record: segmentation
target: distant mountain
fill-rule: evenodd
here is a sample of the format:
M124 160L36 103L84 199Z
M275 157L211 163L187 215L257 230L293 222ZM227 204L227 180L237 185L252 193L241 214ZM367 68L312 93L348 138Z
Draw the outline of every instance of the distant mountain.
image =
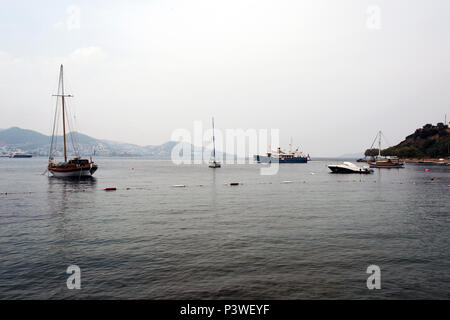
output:
M412 134L406 137L404 141L401 142L397 145L386 149L381 150L381 155L386 156L397 156L403 158L431 158L450 157L450 130L447 124L439 123L435 126L428 124L424 125L422 128L418 129ZM378 149L369 149L364 153L369 156L378 155Z
M49 137L39 133L35 131L22 129L17 127L13 127L8 129L4 129L0 131L0 145L6 145L21 146L25 148L32 147L36 145L48 144L50 140L49 141Z
M349 154L344 154L339 156L338 158L353 159L353 158L356 159L363 158L364 156L364 154L362 153L347 153Z
M112 156L135 157L143 156L158 159L170 159L172 150L178 142L170 141L160 145L155 145L141 146L133 144L97 139L77 132L73 132L66 135L69 156L75 154L72 145L72 140L78 147L78 151L80 155L89 156L93 154L100 156ZM16 151L20 151L32 154L36 156L48 156L50 145L51 137L32 130L21 129L17 127L13 127L8 129L0 130L0 153L10 153ZM56 156L63 156L63 136L56 136ZM202 149L198 147L192 147L193 153L201 154ZM222 155L218 154L219 158Z

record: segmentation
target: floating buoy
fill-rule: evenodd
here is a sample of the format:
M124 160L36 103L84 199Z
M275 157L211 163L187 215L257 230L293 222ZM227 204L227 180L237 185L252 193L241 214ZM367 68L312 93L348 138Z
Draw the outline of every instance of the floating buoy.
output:
M293 183L293 181L283 181L282 183L284 184Z
M432 176L431 181L434 181L435 178L433 177Z
M132 168L130 169L133 171L136 169Z
M240 184L237 182L232 182L231 181L230 186L237 186Z
M186 187L186 185L180 185L182 184L178 185L173 185L173 187L177 187L181 188L182 187Z
M104 191L115 191L118 189L115 187L107 187L109 188L105 188Z
M425 172L429 172L429 169L425 169Z

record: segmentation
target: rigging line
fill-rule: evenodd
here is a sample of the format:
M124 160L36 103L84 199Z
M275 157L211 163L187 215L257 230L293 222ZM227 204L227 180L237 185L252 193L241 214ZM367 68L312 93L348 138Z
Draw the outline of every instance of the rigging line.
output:
M67 111L68 116L67 119L68 120L67 122L70 132L69 130L70 140L71 138L73 152L74 152L76 156L79 156L79 151L76 143L74 142L77 142L76 137L76 136L74 133L74 129L73 125L71 121L72 118L71 107L70 107L66 109Z
M80 157L79 150L79 144L80 146L79 140L78 127L76 119L76 112L75 107L72 106L72 104L69 104L69 110L68 108L69 114L69 121L71 121L71 130L72 132L76 132L78 134L72 134L71 136L73 148L78 157L79 155ZM70 78L68 81L66 79L66 88L69 90L67 91L73 93L74 91L72 90ZM73 98L73 96L75 95L71 94Z
M76 119L75 112L73 111L71 111L71 121L72 131L76 133L72 135L74 145L74 149L76 149L77 156L80 156L80 152L79 148L80 144L79 139L79 133L77 124Z
M57 144L59 131L60 121L59 123L60 114L59 107L58 109L57 122L56 126L55 139L54 148L54 152L56 152L58 148L58 145Z
M73 109L72 111L72 107L71 103L68 103L66 99L66 105L68 106L67 111L68 118L67 121L70 127L70 136L74 153L78 156L80 156L79 151L79 142L78 137L76 134L72 134L72 132L76 131L77 127L75 117L75 113ZM66 80L65 85L66 83L67 92L72 92L70 80L70 78L68 82L66 78ZM72 93L71 96L73 97Z
M386 141L388 145L389 148L391 145L392 145L385 135L384 134L383 132L382 135Z
M378 137L379 133L378 131L377 134L370 148L371 150L373 147L373 146L375 143Z
M55 134L55 126L57 121L58 107L58 98L57 96L56 102L55 113L53 125L52 136L50 148L49 155L50 158L52 155L52 153L54 145L53 145ZM59 78L58 85L58 89L57 93L59 94L61 83L60 79ZM56 144L56 141L55 142Z

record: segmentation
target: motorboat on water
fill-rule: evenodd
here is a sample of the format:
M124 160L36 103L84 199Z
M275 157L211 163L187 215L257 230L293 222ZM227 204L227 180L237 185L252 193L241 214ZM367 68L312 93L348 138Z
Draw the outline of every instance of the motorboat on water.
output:
M343 162L342 164L334 165L328 165L328 167L332 172L333 173L352 173L369 174L373 172L374 171L367 166L360 167L350 162Z
M10 158L32 158L33 155L31 154L26 153L22 152L15 152L10 155Z
M59 79L58 92L55 96L58 98L55 114L53 130L48 164L47 169L54 177L62 178L71 177L91 177L99 167L92 161L92 158L88 159L83 159L78 153L78 149L75 144L75 140L71 132L70 135L73 149L76 155L73 159L68 159L67 153L66 130L66 121L70 129L70 123L68 117L67 108L65 99L73 96L71 95L65 94L64 90L63 69L63 65L61 65ZM57 137L57 133L54 129L58 127L57 125L59 108L58 107L59 99L61 99L61 103L62 109L61 109L63 133L64 159L64 162L56 162L53 155L56 153Z

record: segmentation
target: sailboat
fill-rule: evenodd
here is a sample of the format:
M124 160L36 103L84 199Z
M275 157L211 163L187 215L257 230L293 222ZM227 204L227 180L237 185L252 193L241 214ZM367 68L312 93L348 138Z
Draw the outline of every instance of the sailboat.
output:
M81 177L92 176L99 167L90 159L82 159L78 153L78 148L75 146L72 134L70 132L73 150L78 155L72 159L67 159L66 124L66 118L68 114L66 106L66 98L73 97L73 96L64 92L63 65L60 65L60 71L58 89L58 93L52 96L57 96L57 103L54 120L50 151L49 155L48 170L54 177ZM54 155L56 151L57 130L55 130L58 126L58 113L59 109L58 106L59 100L61 100L62 114L63 139L64 147L64 162L55 162ZM67 124L69 124L68 120Z
M221 166L221 165L220 161L216 160L215 140L214 125L214 118L212 118L212 122L213 136L213 157L209 162L209 168L220 168Z
M373 160L368 161L370 168L402 168L404 167L404 163L397 157L382 157L381 154L381 143L382 131L380 130L377 135L371 147L372 150L372 147L378 137L378 156Z

